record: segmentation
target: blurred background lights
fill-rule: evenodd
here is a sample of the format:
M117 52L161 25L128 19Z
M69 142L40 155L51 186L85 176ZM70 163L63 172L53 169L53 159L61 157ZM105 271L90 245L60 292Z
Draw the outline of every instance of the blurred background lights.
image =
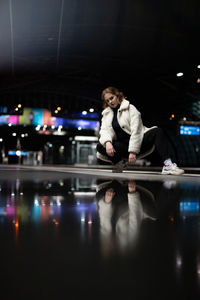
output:
M34 129L37 131L39 131L41 127L41 125L36 125L38 126Z
M19 221L16 221L15 223L15 227L18 228L19 226Z
M36 198L34 201L34 205L37 206L39 206L39 202Z
M60 179L59 184L60 186L64 186L64 182L61 180Z
M56 201L57 205L57 206L61 206L61 204L60 200L58 200Z
M16 153L17 156L21 156L21 151L19 150L17 150Z
M183 72L180 72L175 75L178 77L180 77L184 75Z

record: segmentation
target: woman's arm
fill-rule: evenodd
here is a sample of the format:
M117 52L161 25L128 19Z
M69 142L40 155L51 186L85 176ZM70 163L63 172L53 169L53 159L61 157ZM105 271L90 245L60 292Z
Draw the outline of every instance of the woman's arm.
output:
M106 121L107 116L106 118L105 114L102 118L101 123L100 131L99 132L100 136L99 141L104 147L106 147L106 143L108 142L112 143L113 137L113 133L111 129L108 125Z
M143 130L144 130L140 112L132 105L130 105L129 108L130 127L131 132L131 136L130 136L128 152L134 154L131 154L131 158L132 157L139 153L143 137Z

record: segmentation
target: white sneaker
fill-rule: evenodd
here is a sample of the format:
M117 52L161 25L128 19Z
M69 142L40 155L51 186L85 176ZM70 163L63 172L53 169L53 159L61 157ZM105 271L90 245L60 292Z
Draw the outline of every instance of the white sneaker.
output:
M166 174L167 176L167 174L176 175L180 175L184 173L184 170L179 168L178 167L174 162L173 164L165 166L164 164L162 171L162 174Z

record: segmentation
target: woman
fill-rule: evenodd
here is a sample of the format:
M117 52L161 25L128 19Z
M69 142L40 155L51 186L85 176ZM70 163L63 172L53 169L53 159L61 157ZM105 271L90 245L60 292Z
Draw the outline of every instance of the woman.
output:
M136 107L126 100L122 92L120 92L116 87L108 87L102 91L102 99L104 103L104 109L102 115L99 143L97 145L97 158L104 161L110 162L114 164L119 164L122 159L128 159L128 163L133 165L136 162L137 156L149 151L154 145L163 161L162 174L170 174L179 175L184 173L184 170L178 168L176 164L171 161L168 148L168 142L163 132L163 130L155 126L150 128L145 127L142 121L140 112L136 108Z

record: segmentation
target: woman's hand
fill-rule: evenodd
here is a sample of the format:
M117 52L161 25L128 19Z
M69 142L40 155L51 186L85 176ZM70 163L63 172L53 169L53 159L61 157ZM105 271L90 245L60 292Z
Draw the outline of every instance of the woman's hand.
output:
M136 160L136 154L134 152L130 152L129 155L129 156L128 160L129 164L135 164Z
M105 197L105 201L106 203L110 203L115 195L115 192L113 188L108 188L110 189L106 190Z
M129 193L135 193L136 191L136 184L134 180L132 180L128 182L128 187Z
M106 142L106 152L109 156L113 157L114 156L115 150L111 142Z

